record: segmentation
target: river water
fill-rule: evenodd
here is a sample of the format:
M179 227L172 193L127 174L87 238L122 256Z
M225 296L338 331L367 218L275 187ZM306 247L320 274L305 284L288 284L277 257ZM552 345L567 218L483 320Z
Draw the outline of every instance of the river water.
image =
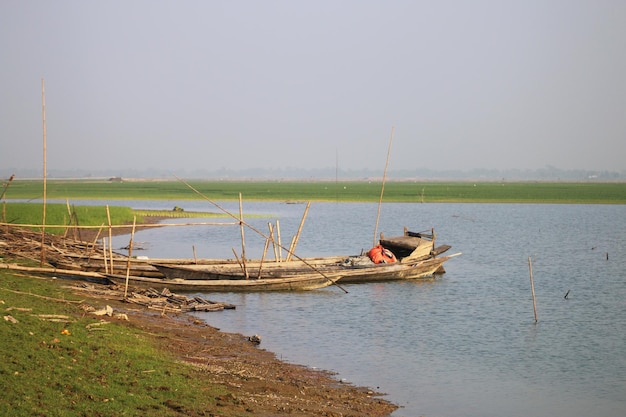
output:
M622 417L626 414L626 205L479 204L383 204L378 229L389 236L401 234L404 226L416 231L435 228L438 243L453 245L449 253L463 252L445 264L447 273L435 282L400 282L342 286L348 293L335 286L303 293L202 294L208 298L237 304L237 310L197 315L221 330L263 337L260 347L274 352L283 360L337 372L337 378L389 394L385 397L402 407L393 416L499 417L503 416ZM298 256L355 254L372 246L376 230L377 203L312 203L296 249ZM241 253L241 234L238 226L197 226L142 230L135 235L135 244L144 249L133 254L154 257L191 257L194 249L198 257L233 257L233 249ZM263 215L245 220L262 233L267 233L269 222L278 223L285 247L297 231L305 204L244 203L244 213ZM177 205L188 210L218 210L206 202L169 201L131 202L112 202L137 208L171 208ZM264 239L250 229L244 231L248 258L261 256ZM529 276L529 257L532 262L538 319L535 324ZM228 202L221 207L238 214L238 203ZM128 236L120 236L113 244L127 246Z

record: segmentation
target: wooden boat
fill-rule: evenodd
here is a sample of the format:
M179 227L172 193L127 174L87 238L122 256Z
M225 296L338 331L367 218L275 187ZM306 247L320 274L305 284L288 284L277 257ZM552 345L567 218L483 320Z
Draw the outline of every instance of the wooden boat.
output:
M245 263L245 270L243 264L227 261L222 263L208 264L185 265L171 264L152 264L156 269L168 279L185 279L189 280L226 279L236 280L255 279L271 279L313 273L337 272L337 267L348 258L344 256L334 257L304 258L300 260L277 262L252 260Z
M333 274L338 273L342 275L338 282L343 283L377 282L384 281L427 278L442 270L444 262L458 254L442 257L436 257L451 247L445 244L434 249L434 234L414 233L406 230L402 236L385 239L381 236L380 244L387 248L392 248L399 254L398 261L393 263L375 264L365 255L346 257L339 256L301 259L287 262L269 262L249 261L245 265L229 262L211 264L185 265L156 263L152 265L167 278L171 280L227 280L272 279L286 278L308 273Z
M421 279L433 276L447 260L460 254L455 254L450 256L438 257L433 257L409 263L400 263L374 264L365 256L357 256L346 258L341 262L336 262L334 258L331 263L324 264L320 262L305 264L300 261L282 262L264 266L262 270L248 267L249 279L246 279L243 271L239 265L168 265L160 264L154 266L170 280L199 281L221 280L244 281L254 281L259 276L266 280L294 277L302 274L321 273L328 275L340 274L339 283L352 283L375 282L412 279Z
M286 277L274 279L254 279L242 280L238 279L208 280L165 279L152 277L128 276L128 284L133 287L161 289L167 288L171 291L194 292L245 292L268 291L303 291L319 289L332 285L341 278L341 272L331 272L324 274L310 272L297 274ZM0 263L0 269L5 269L35 273L51 276L84 279L100 283L111 283L121 285L125 285L127 281L126 275L118 274L103 274L72 269L47 268L43 267L27 267L12 263Z
M129 270L129 284L136 286L145 286L175 289L179 291L264 291L307 290L321 288L336 283L352 283L415 279L426 279L443 270L443 263L457 254L443 257L437 256L449 249L448 244L434 248L435 238L434 231L416 233L410 232L405 228L403 236L386 238L381 234L380 245L397 253L397 262L385 264L374 264L367 255L349 256L335 256L311 258L298 258L294 261L279 262L274 260L263 260L247 261L244 265L233 259L210 259L188 260L175 259L161 260L159 264L149 259L132 258L129 266L128 258L117 254L112 262L109 258L109 268L105 271L103 259L74 260L68 264L57 266L67 271L82 271L107 277L110 282L126 283L126 271ZM110 263L114 264L114 269L110 268Z
M411 263L404 263L374 264L362 267L356 266L346 270L338 282L341 284L353 283L383 282L401 280L434 279L437 272L440 271L444 263L452 257L460 255L460 253L455 254L443 257L435 257Z
M192 266L193 265L230 265L240 267L240 261L233 259L201 258L196 259L188 258L147 258L131 257L130 262L128 261L128 257L123 255L117 255L112 259L106 259L106 267L104 257L96 256L90 258L77 256L68 261L57 261L51 262L56 268L94 272L103 274L126 275L127 269L130 269L130 274L134 276L161 278L167 277L154 265ZM267 266L270 265L289 265L291 261L280 261L265 259L267 260L248 260L246 264L251 268L259 269L259 265ZM321 262L326 263L334 261L340 262L348 256L322 257L304 258L304 261L315 264ZM202 280L206 277L198 277ZM111 271L111 264L114 265Z
M305 291L319 289L332 285L341 278L341 274L337 272L323 275L318 273L298 274L287 277L268 279L218 279L202 280L196 279L192 280L182 279L163 279L147 277L128 277L129 285L137 287L145 287L158 289L167 288L172 291L185 292L247 292L270 291ZM113 283L122 285L126 284L126 276L109 274L105 276Z

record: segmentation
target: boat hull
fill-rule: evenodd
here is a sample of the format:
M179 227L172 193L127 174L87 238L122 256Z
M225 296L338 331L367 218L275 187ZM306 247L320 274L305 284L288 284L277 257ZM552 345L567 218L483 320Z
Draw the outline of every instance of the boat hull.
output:
M429 259L413 264L402 264L398 263L390 264L380 264L364 268L355 267L345 272L338 282L342 284L351 284L377 282L383 282L405 280L416 280L435 279L437 272L450 257L450 256Z
M248 280L262 279L273 280L301 276L305 274L316 274L328 276L341 275L337 282L348 283L378 282L415 279L423 279L432 278L448 259L455 255L427 259L410 263L375 264L368 262L337 262L334 257L327 263L320 261L313 264L298 262L280 263L267 265L263 268L255 267L247 268ZM245 273L241 267L230 265L165 265L159 264L154 266L170 280L202 281L221 280L246 281ZM362 257L353 257L348 259L362 259Z
M250 279L246 280L238 279L224 279L198 280L176 279L162 279L146 277L128 277L128 284L135 287L162 289L167 288L172 291L187 292L248 292L271 291L306 291L324 288L333 284L342 276L338 274L330 276L324 276L317 274L307 276L295 276L286 278L266 279ZM126 277L122 275L112 275L110 274L105 276L112 282L120 285L125 285L126 281Z

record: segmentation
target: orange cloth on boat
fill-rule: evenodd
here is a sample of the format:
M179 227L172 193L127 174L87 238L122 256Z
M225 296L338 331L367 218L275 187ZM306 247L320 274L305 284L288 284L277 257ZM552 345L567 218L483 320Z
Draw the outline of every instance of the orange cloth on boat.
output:
M369 250L368 253L369 258L376 264L383 263L391 263L396 262L396 258L394 254L389 250L384 248L380 245L378 245Z

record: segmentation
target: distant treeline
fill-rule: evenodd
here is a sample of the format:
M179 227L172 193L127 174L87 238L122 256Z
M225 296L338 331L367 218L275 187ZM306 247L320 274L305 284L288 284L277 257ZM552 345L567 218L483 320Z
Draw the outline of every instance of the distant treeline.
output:
M456 169L431 169L427 168L399 169L390 168L387 174L388 179L398 181L409 179L417 179L425 181L446 181L450 182L461 181L570 181L574 182L585 181L626 181L626 171L575 169L561 169L550 165L539 169L496 169L478 168L466 170ZM222 179L235 180L243 180L270 181L275 179L290 180L316 180L323 181L334 180L351 181L382 177L382 166L378 169L347 169L335 166L307 169L289 166L274 168L255 168L241 169L224 167L215 169L184 169L176 172L177 177L218 180ZM107 178L111 176L146 179L163 178L172 178L172 170L156 168L150 169L127 169L115 170L113 174L110 169L89 170L83 169L65 169L48 169L48 178ZM14 173L19 178L41 178L41 170L10 167L0 167L0 178L7 178Z
M383 182L379 181L207 181L192 180L186 181L136 180L131 181L121 178L97 180L49 180L46 184L47 199L73 200L80 199L113 200L134 200L138 199L155 200L196 200L205 198L216 201L238 199L241 193L243 200L280 201L290 202L304 201L379 202ZM384 187L383 202L433 203L438 202L469 203L567 203L590 204L626 204L626 182L445 182L387 181ZM6 188L5 199L19 199L29 201L41 200L43 196L43 182L39 180L16 180L10 184L2 183L2 191Z

